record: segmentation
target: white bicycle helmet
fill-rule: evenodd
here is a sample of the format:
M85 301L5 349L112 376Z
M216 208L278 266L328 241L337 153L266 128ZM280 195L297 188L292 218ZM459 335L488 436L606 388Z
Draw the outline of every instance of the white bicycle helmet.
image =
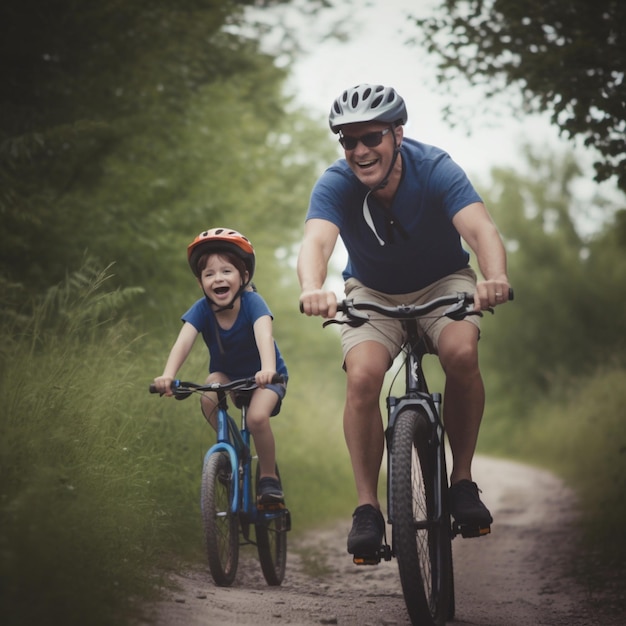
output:
M333 102L329 117L329 124L333 133L337 134L343 125L356 123L378 121L396 125L404 125L408 117L404 101L393 88L380 85L361 84L346 90Z

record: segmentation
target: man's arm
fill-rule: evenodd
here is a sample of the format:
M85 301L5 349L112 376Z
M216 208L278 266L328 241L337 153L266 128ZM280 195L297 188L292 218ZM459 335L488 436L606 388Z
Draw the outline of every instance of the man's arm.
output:
M497 228L483 203L472 203L459 211L453 218L453 224L461 236L467 243L475 254L484 280L478 283L475 302L477 308L485 309L507 301L510 287L507 275L506 252L501 237Z
M300 301L303 312L308 315L320 315L327 318L334 317L336 313L336 296L334 292L322 290L327 276L328 263L334 249L339 233L339 228L327 220L319 219L311 219L306 222L304 236L297 262L297 272L301 287Z

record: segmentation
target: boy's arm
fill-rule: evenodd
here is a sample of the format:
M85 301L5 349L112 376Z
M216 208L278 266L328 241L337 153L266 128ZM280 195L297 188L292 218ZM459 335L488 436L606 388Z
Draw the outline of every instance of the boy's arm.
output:
M261 361L261 367L260 371L256 373L255 377L257 384L263 386L270 383L273 377L276 373L276 357L274 340L273 335L273 327L272 318L268 315L264 315L256 320L254 324L254 334Z
M154 379L154 384L159 393L169 396L173 395L170 388L172 382L175 378L177 373L188 356L198 335L198 331L192 324L185 322L182 327L175 343L170 352L162 375Z

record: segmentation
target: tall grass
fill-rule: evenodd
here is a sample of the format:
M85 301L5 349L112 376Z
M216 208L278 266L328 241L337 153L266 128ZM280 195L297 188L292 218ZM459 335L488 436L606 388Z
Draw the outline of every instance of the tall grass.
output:
M4 624L112 624L126 611L127 597L150 592L154 582L150 575L159 546L159 538L171 525L167 513L161 513L161 487L163 471L154 472L163 454L149 433L154 427L137 392L138 364L133 356L135 339L127 323L111 317L137 290L105 292L106 275L85 267L28 309L18 313L8 305L3 308L1 389L0 462L2 481L0 506L1 594L0 621Z
M626 370L617 367L601 370L591 377L583 380L563 382L546 397L537 399L531 415L515 420L504 418L488 420L485 430L486 451L522 460L550 469L565 479L578 495L585 550L605 566L623 569L626 562L626 539L622 531L626 524L626 502L622 496L626 491L626 429L624 425L624 407L626 403Z

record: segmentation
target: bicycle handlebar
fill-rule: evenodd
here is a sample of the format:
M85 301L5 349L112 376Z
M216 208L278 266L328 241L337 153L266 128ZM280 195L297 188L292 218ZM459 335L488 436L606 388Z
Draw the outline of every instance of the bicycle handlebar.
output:
M233 380L226 383L210 383L202 385L191 382L185 382L177 379L172 381L171 385L171 389L176 399L183 399L195 392L201 392L210 391L215 392L238 391L243 392L252 391L258 387L254 377ZM285 378L279 374L275 374L270 384L279 384L285 382ZM159 393L154 384L150 384L149 389L149 393Z
M420 305L409 305L387 306L372 302L355 302L350 299L345 299L337 304L337 311L345 314L348 319L333 319L325 321L323 326L334 323L358 326L369 321L369 315L360 311L368 311L380 314L394 319L405 320L413 319L424 316L442 306L450 306L441 314L454 320L461 320L470 315L482 315L482 312L474 309L474 295L466 292L457 292L459 293L439 297ZM510 287L508 300L514 300L514 292ZM491 307L487 311L494 312Z

